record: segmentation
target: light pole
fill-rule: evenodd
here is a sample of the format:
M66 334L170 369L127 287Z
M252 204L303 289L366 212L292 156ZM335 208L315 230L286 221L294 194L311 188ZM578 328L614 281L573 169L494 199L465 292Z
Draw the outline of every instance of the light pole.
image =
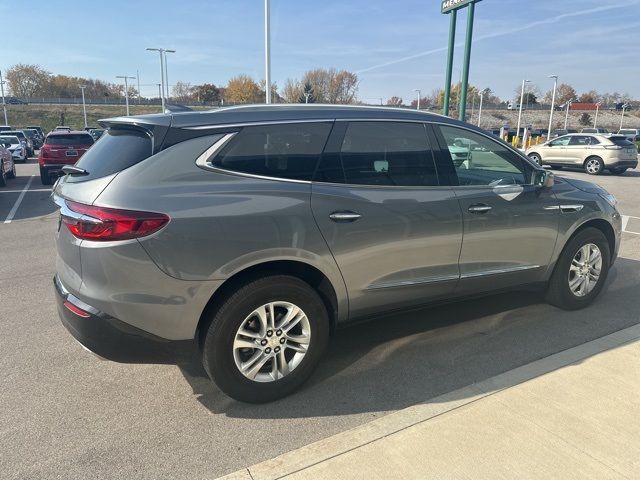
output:
M116 78L120 78L124 79L125 91L126 112L127 117L128 116L130 115L129 109L129 105L128 84L128 79L136 79L136 77L128 76L116 76Z
M164 56L164 62L165 78L166 98L167 102L169 101L170 97L170 93L168 75L168 65L166 53L174 53L177 51L169 49L165 49L163 52Z
M160 95L162 112L164 113L165 109L165 75L168 83L168 75L165 74L165 68L166 56L164 52L175 53L175 50L171 50L160 48L146 48L147 51L154 51L159 53L161 74L160 78L161 80L161 93ZM166 88L168 94L168 84Z
M623 128L623 124L625 112L626 110L630 105L629 103L625 103L622 107L622 113L620 125L619 131L620 130Z
M137 85L138 95L137 94L138 100L138 105L140 105L140 93L141 95L140 85L139 70L136 70Z
M567 129L568 121L569 110L573 100L568 100L566 103L566 111L564 127L565 131Z
M81 85L79 86L82 92L83 115L84 117L84 124L85 130L87 127L87 117L86 110L85 95L85 91L86 85Z
M414 92L417 92L417 110L420 110L421 91L420 89L419 89L414 89Z
M159 98L162 99L161 84L159 83L156 85L158 86ZM164 109L163 107L163 111L164 113Z
M525 88L526 83L530 83L530 80L523 80L522 83L521 94L520 99L519 112L517 124L516 138L519 138L521 122L522 112Z
M555 106L555 102L558 80L558 76L556 75L551 75L547 78L553 78L554 80L554 84L552 97L552 101L550 115L548 132L547 137L547 141L549 141L551 137L552 125L553 117Z
M479 92L480 100L478 118L478 127L482 126L481 125L481 121L483 104L483 99L485 92L486 94L486 89Z
M5 125L8 125L7 113L5 100L4 91L4 84L5 82L2 78L2 74L0 70L0 89L2 98L2 102L4 114L4 117Z
M599 109L601 105L601 102L597 102L599 103L596 103L596 112L594 122L594 128L596 128L597 124Z
M310 92L303 92L303 94L305 98L305 104L308 104L309 96L310 98L311 94Z
M266 93L265 102L267 104L271 104L271 70L270 47L270 0L265 0L264 5L264 29L265 51L265 89Z

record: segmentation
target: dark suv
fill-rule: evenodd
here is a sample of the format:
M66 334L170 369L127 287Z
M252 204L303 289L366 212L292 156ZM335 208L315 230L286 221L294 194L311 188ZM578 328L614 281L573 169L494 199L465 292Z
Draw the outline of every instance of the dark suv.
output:
M270 401L294 391L311 375L334 329L343 323L438 301L533 285L544 288L549 302L567 310L587 307L600 292L619 249L621 222L614 197L592 183L554 177L508 145L476 127L444 117L410 110L365 107L280 105L235 107L206 112L117 118L102 121L106 133L57 183L53 193L61 215L57 236L58 261L55 282L61 319L72 334L87 348L104 357L123 362L150 361L169 350L195 344L210 376L224 392L244 402Z

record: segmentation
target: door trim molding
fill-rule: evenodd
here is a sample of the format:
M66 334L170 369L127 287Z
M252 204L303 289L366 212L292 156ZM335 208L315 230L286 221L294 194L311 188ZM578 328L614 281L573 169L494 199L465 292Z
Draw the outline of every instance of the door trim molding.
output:
M375 290L380 289L393 288L426 284L457 280L461 277L457 274L447 275L419 278L412 280L407 280L391 281L374 283L368 286L365 290Z
M490 275L509 273L523 271L533 269L540 268L540 265L522 265L518 266L504 268L499 268L487 270L476 272L466 273L461 275L461 279L472 278Z

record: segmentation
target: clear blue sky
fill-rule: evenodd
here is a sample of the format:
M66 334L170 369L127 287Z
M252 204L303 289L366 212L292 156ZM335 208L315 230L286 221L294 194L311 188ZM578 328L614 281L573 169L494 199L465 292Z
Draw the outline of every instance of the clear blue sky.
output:
M223 85L234 74L246 73L258 80L263 78L263 0L112 0L105 2L66 0L29 0L28 6L14 0L0 0L5 14L0 45L0 66L3 70L16 63L37 63L52 72L116 81L115 75L135 75L139 69L142 85L159 83L158 55L145 51L145 47L164 47L178 50L169 58L169 82L182 81ZM510 97L523 78L529 78L545 92L551 85L550 74L555 74L581 92L593 88L602 91L626 93L640 99L638 47L640 39L640 0L483 0L477 5L470 82L478 86L491 88L502 98ZM280 85L314 67L337 67L357 72L360 78L359 98L371 102L397 94L410 102L415 87L427 94L443 85L449 17L439 14L440 0L272 0L272 77ZM466 12L459 15L454 79L458 78L463 52ZM142 87L142 94L152 95L154 87Z

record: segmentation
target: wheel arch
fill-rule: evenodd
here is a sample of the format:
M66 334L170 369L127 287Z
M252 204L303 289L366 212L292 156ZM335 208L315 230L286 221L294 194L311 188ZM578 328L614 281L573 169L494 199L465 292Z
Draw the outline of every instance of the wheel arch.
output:
M587 228L596 228L602 232L607 240L610 250L611 260L615 256L616 240L614 228L608 221L600 218L595 219L590 219L583 223L575 229L565 244L567 243L581 231Z
M327 309L330 321L331 332L333 332L339 320L339 315L344 316L343 308L335 288L331 281L321 270L314 266L298 260L271 260L252 265L236 272L223 282L221 286L215 290L201 313L196 330L196 338L200 346L216 310L221 304L228 297L242 285L255 279L271 275L289 275L303 280L319 293Z

